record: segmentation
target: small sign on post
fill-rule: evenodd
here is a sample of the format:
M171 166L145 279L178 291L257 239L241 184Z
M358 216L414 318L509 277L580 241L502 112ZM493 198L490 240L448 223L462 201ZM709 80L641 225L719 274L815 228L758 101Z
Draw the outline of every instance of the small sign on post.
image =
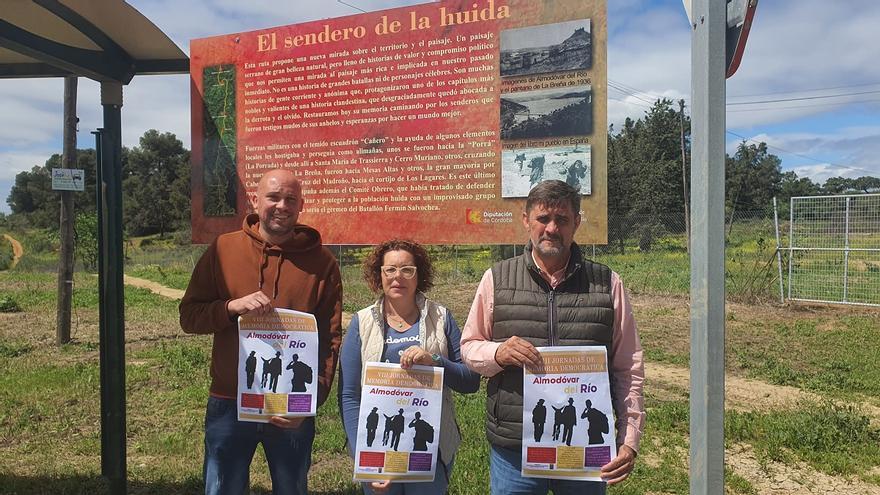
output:
M728 0L727 9L726 52L726 78L730 78L736 71L739 67L744 51L746 43L751 26L758 0Z
M727 0L726 9L727 9L726 50L726 78L730 78L736 71L740 64L757 5L758 0ZM695 26L692 16L692 0L682 0L690 25Z
M84 191L84 169L79 169L51 168L52 178L52 190L71 191L76 191L80 192Z

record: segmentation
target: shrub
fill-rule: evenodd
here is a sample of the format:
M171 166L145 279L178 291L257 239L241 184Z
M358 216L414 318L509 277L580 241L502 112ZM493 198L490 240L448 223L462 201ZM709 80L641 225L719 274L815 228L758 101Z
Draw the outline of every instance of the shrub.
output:
M22 310L20 306L12 297L7 295L2 295L4 296L0 296L0 312L5 313L21 312Z
M14 255L11 243L5 238L1 238L0 241L0 270L6 270L10 268L14 259Z
M81 261L85 270L90 271L96 271L98 260L98 231L99 227L96 213L81 213L76 216L75 225L75 250L77 258Z

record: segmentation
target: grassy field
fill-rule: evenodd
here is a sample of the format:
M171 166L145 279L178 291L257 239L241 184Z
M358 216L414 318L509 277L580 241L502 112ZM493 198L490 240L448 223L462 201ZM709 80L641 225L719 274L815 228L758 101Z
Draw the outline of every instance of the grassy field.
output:
M732 449L747 446L767 469L776 463L797 466L880 489L880 426L870 407L880 407L880 312L868 309L809 306L778 307L745 298L728 304L726 365L729 375L812 392L817 399L782 408L764 408L756 395L754 407L728 410L725 439ZM15 269L0 273L0 296L15 300L22 311L0 314L0 427L0 493L107 493L100 475L100 453L97 278L80 272L75 277L73 343L60 348L53 346L56 279L49 262L51 254L28 253L28 247L41 241L25 239L26 256ZM126 288L126 311L129 493L139 494L198 493L201 489L202 425L209 378L210 338L182 335L177 322L177 303L142 289ZM683 367L688 363L689 331L686 264L683 252L596 256L620 272L633 292L636 316L648 362ZM686 385L653 382L649 370L646 394L648 421L636 470L627 482L610 490L610 494L675 494L688 492L688 397ZM309 488L315 493L356 493L334 393L320 411ZM485 391L456 398L464 442L456 462L450 494L487 494L487 445L483 431ZM449 305L460 324L465 319L477 281L491 261L489 249L459 248L435 252L439 274L431 296ZM200 247L176 249L157 245L131 248L127 272L183 289ZM372 301L355 261L362 252L342 252L346 311L356 310ZM759 494L766 472L744 470L731 455L726 472L727 494ZM270 481L259 450L251 471L254 493L268 493ZM744 252L754 249L743 243Z

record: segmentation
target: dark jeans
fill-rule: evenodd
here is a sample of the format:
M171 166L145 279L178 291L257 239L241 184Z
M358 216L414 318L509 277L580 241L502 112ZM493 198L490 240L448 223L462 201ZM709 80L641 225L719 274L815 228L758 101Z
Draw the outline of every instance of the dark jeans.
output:
M258 443L262 443L272 479L273 495L305 495L307 491L307 476L311 461L311 453L315 430L314 418L306 418L298 429L284 429L263 423L237 421L237 408L235 400L209 397L205 420L205 454L203 471L206 495L236 495L248 493L249 479L249 468Z
M521 473L522 454L520 450L508 449L490 445L490 495L546 495L550 490L556 495L606 495L606 483L589 481L574 481L561 479L533 478L523 477Z

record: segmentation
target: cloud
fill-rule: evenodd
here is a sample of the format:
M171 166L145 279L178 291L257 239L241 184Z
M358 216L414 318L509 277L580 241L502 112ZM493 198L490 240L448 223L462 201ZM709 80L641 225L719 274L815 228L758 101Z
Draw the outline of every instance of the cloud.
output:
M822 182L830 176L856 177L870 175L880 177L880 162L877 158L880 154L880 126L858 126L854 127L841 128L834 132L826 133L800 132L768 134L764 133L748 136L750 143L759 142L766 142L770 152L783 158L783 169L796 171L799 177L808 177L817 182ZM729 141L727 149L729 155L734 152L740 141Z
M622 99L629 104L623 105L609 103L609 122L618 125L627 117L640 118L652 102L659 98L690 99L690 38L690 32L680 3L677 8L647 8L646 2L631 1L628 14L613 24L609 13L608 72L610 98ZM617 90L614 85L625 85ZM635 93L634 97L625 93Z
M63 110L63 80L37 79L39 80L4 80L0 81L0 141L0 149L7 147L19 149L48 141L61 134L62 129L61 114Z
M15 175L23 171L29 171L36 166L42 166L50 158L52 154L60 153L60 150L42 149L23 152L8 152L0 154L0 181L5 180L14 180Z
M189 0L182 2L178 0L142 0L133 3L138 10L159 26L186 52L191 39L241 32L331 18L341 17L361 13L355 9L337 1L327 0L299 0L287 2L279 2L275 0L252 0L244 2L237 0ZM367 11L372 11L422 3L422 0L378 0L353 0L346 2Z
M847 0L845 9L821 0L781 0L760 3L741 67L726 85L730 102L752 101L770 93L780 93L779 98L856 91L861 87L832 89L825 92L791 93L797 91L880 83L880 65L875 54L880 43L880 2L873 0ZM690 57L691 35L680 0L613 0L608 4L608 78L617 88L609 87L608 121L618 127L626 117L640 118L657 97L690 100ZM761 105L728 107L727 128L748 137L769 142L785 167L816 175L850 173L865 176L866 172L832 168L835 163L880 174L880 129L870 125L859 127L848 124L841 115L858 107L863 121L879 121L880 101L872 101L873 95L849 96L850 106L835 105L848 99L820 100ZM167 33L187 53L190 39L355 14L359 11L334 0L255 1L225 0L130 0L131 4ZM61 149L62 82L58 79L0 80L0 181L46 160ZM138 76L124 90L123 145L136 146L141 135L150 128L173 132L190 148L189 79L185 76ZM95 146L90 131L103 124L97 83L81 79L79 86L80 147ZM345 0L367 11L417 4L423 0ZM823 163L782 152L779 148L816 159ZM729 146L735 146L740 139L730 136Z

